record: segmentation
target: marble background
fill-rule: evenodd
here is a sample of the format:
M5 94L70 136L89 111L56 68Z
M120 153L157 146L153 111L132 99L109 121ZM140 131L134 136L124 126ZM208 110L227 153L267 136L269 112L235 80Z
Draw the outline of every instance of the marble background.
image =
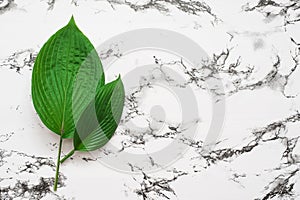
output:
M300 2L296 0L251 0L228 1L158 0L68 0L0 0L0 89L1 93L0 118L0 199L138 199L149 200L182 199L237 200L300 199L300 96L299 64L300 60ZM39 49L52 34L67 23L72 13L80 28L97 48L107 73L107 80L113 80L119 73L125 77L126 100L122 123L109 145L94 153L76 153L72 158L62 165L58 192L52 192L59 136L50 132L40 121L33 107L30 93L31 75L33 64ZM122 52L122 43L113 43L106 49L100 45L125 32L144 28L166 29L183 35L201 47L210 58L195 67L185 56L156 49L142 49L130 53ZM180 118L183 107L177 97L176 88L192 91L196 102L195 109L200 113L192 119ZM168 157L152 156L156 152L160 152L175 140L183 150L170 162L165 162ZM210 132L216 126L221 126L214 141L207 142ZM213 108L220 105L224 112L216 121L213 117L217 113ZM64 141L63 154L68 153L72 146L71 141ZM176 70L182 80L172 77L168 69ZM222 84L222 89L207 86L217 82ZM194 132L192 138L186 134L191 128ZM142 162L130 157L138 154ZM141 66L143 74L136 73ZM130 156L124 160L124 151ZM178 41L178 46L184 45Z

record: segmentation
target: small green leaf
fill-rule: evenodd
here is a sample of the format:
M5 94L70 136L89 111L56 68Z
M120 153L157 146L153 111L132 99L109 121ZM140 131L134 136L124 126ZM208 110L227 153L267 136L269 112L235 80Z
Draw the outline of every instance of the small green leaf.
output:
M120 121L123 109L125 96L124 87L120 76L118 79L101 87L98 91L96 95L95 100L93 100L82 114L77 124L73 142L74 144L74 149L78 151L92 151L97 149L103 146L110 140L114 133Z
M73 17L72 17L67 25L55 33L44 45L41 49L36 59L33 70L32 77L32 97L34 106L42 122L53 132L60 135L64 138L72 138L75 130L75 124L86 107L94 97L98 83L104 85L104 75L101 62L95 49L89 40L78 28Z

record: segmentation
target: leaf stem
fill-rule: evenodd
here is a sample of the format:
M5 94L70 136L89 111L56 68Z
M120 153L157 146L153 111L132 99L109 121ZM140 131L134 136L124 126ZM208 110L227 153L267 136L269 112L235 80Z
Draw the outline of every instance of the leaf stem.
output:
M66 160L72 156L74 154L75 150L74 149L70 152L62 159L60 161L61 164Z
M54 186L54 191L57 191L58 180L59 176L60 160L62 146L62 142L63 138L62 139L62 135L61 133L60 138L59 144L58 155L56 169L55 179Z

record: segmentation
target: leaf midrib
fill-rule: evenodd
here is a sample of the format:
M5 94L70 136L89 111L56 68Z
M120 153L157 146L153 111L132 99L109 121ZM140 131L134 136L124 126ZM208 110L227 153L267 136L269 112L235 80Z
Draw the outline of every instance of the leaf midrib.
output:
M62 135L60 136L63 136L64 132L65 114L66 112L67 96L67 91L69 87L71 82L72 82L72 78L71 81L70 79L67 85L67 87L63 87L64 93L63 110L62 116L61 133ZM72 40L73 41L74 36L75 35L71 34L71 38L72 36L73 38L69 40L69 42L68 47L72 46L71 45ZM70 49L72 48L68 48L67 56L68 54L67 58L68 60L70 53ZM71 30L71 26L70 28L68 24L66 32ZM67 71L66 76L66 81L68 81L68 74L69 74ZM68 70L68 66L64 66L66 67L66 70ZM69 61L69 59L67 63L68 65Z

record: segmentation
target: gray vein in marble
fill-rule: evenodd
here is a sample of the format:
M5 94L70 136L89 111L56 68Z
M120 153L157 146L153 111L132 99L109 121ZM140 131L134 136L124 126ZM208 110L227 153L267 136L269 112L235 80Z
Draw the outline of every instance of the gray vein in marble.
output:
M267 186L265 188L267 191L267 193L261 198L258 199L265 200L273 199L276 197L282 199L284 198L289 199L294 199L295 195L294 190L295 189L294 186L297 180L296 175L299 173L300 169L299 167L298 169L294 170L281 174L278 176Z
M119 58L122 57L122 52L121 54L119 48L118 44L111 44L109 48L105 51L100 51L99 54L100 59L103 60L113 57Z
M14 0L0 0L0 15L4 13L9 10L10 10L16 6L16 3L15 5Z
M56 0L47 0L48 8L48 10L52 10L53 9L56 2Z
M198 87L202 89L207 89L205 82L209 79L218 79L217 75L226 75L225 81L229 81L233 88L226 92L228 94L222 93L216 88L216 90L211 89L209 90L217 96L223 96L225 95L230 96L237 93L241 91L250 90L256 90L261 88L268 87L274 90L278 90L287 98L292 98L296 95L286 94L286 88L290 78L299 67L299 58L300 54L299 51L296 51L295 55L291 55L294 65L287 74L282 74L279 70L281 66L281 60L279 56L276 56L276 60L268 74L263 78L259 80L254 80L254 82L250 80L251 75L253 75L254 71L254 67L246 66L248 67L241 68L241 57L238 57L235 62L228 62L227 60L229 56L232 49L226 49L218 54L213 54L212 59L204 62L202 67L195 67L188 69L182 60L178 61L166 62L161 62L163 61L155 57L155 63L159 65L161 70L162 70L164 66L180 65L183 69L183 73L187 75L189 78L187 82L181 85L177 84L177 86L181 87L185 87L190 84L194 84ZM166 75L167 82L172 80Z
M181 0L150 0L146 2L140 3L142 2L135 2L128 0L107 0L113 10L116 10L116 6L126 6L135 11L136 12L147 10L151 9L156 10L164 14L170 14L170 7L168 6L172 6L185 13L193 15L199 16L203 14L206 14L212 18L213 23L221 21L212 10L211 8L206 2L202 1L197 1L191 0L187 1ZM72 4L79 6L79 1L77 0L72 0Z
M178 61L167 62L163 62L162 60L155 57L155 63L159 65L162 72L163 72L163 67L169 67L173 65L177 65L181 66L184 74L188 76L188 80L183 84L179 84L175 83L176 86L184 88L191 84L192 84L201 89L206 90L208 89L215 97L220 97L216 99L216 103L217 102L226 95L221 89L216 87L214 88L207 88L207 81L212 80L218 81L220 79L219 75L225 74L230 77L233 85L239 84L242 80L246 80L250 77L253 72L254 67L248 67L245 69L237 69L240 65L240 61L241 57L238 57L235 62L226 63L232 49L226 49L218 54L213 54L212 59L207 60L203 60L202 66L200 67L195 66L189 69L185 64L182 59ZM165 75L167 81L171 82L172 80ZM232 91L232 94L239 92L238 88L236 91Z
M19 73L24 69L27 68L30 70L32 70L33 65L36 58L37 54L33 49L28 49L24 50L21 50L16 52L12 54L6 58L2 60L0 60L0 67L3 68L7 68L12 69Z
M275 90L277 89L287 98L292 98L295 96L286 94L286 87L288 84L289 78L295 71L299 66L298 59L299 54L292 58L295 63L295 65L291 68L289 73L285 74L280 74L279 69L281 65L281 61L279 56L277 54L276 59L276 60L271 70L264 78L253 83L242 84L242 79L240 79L234 83L235 89L229 92L229 96L243 90L252 90L259 89L264 87L268 87Z
M244 11L249 12L253 11L257 11L261 13L265 16L266 20L266 22L272 21L273 19L277 17L281 17L284 19L283 26L284 27L294 24L300 21L300 2L297 0L289 0L285 2L280 2L272 0L260 0L259 2L254 4L250 3L250 2L243 6Z
M9 132L11 133L1 134L0 135L0 143L8 141L15 133L13 132Z
M140 186L140 188L134 190L135 193L144 200L154 200L158 198L166 199L170 199L173 196L177 197L176 196L175 190L171 187L171 183L175 181L180 177L188 175L188 173L181 171L176 170L175 168L171 170L167 170L166 173L170 173L168 178L154 177L147 175L143 170L131 165L131 168L133 172L138 171L140 172L141 176L137 177L133 177L134 181L136 181Z
M132 3L132 2L125 0L124 4L128 6L134 10L137 11L149 9L156 9L161 12L169 12L169 10L166 6L166 4L169 4L174 6L178 9L186 13L194 15L199 15L202 13L206 13L213 17L216 21L217 19L216 15L212 12L211 8L204 2L196 1L192 1L172 0L151 0L144 4L140 4L140 5Z
M42 176L37 184L33 184L27 183L30 181L23 181L17 180L15 184L16 185L5 187L0 187L0 198L3 199L8 200L12 200L17 198L36 199L41 199L50 194L56 199L59 200L66 200L66 198L62 196L57 195L56 193L52 192L50 188L51 188L54 182L54 178L44 178ZM62 183L60 181L59 183L59 187L62 187Z
M262 144L268 142L276 140L285 141L284 144L286 146L286 150L283 154L282 157L286 159L286 164L290 165L292 164L299 163L300 159L295 156L293 150L295 146L295 142L297 142L300 136L293 138L288 137L283 135L283 129L284 131L289 123L295 123L300 121L300 115L297 111L297 113L290 116L281 120L271 123L264 127L253 131L252 136L249 141L247 141L246 145L243 145L239 148L229 148L217 149L207 153L200 152L200 159L204 158L206 161L208 166L215 164L220 161L229 161L239 156L250 152L257 147Z

